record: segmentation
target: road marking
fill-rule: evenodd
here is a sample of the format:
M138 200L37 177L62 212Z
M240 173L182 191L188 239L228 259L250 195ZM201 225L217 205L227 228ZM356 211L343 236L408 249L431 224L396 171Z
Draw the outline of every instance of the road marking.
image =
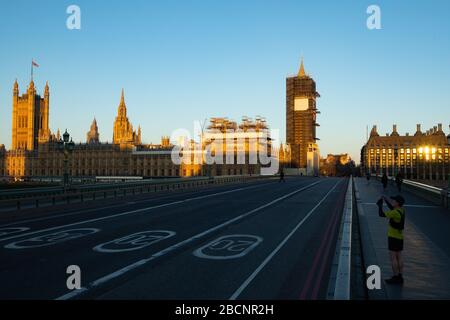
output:
M234 259L242 257L249 253L251 251L263 241L263 238L253 235L237 234L233 234L220 237L194 251L193 255L200 258L217 260Z
M148 231L144 231L127 235L127 236L103 243L94 247L93 250L98 252L107 253L127 252L141 249L148 246L174 236L176 233L172 231L162 230L152 230Z
M65 300L73 298L79 295L99 286L124 274L148 263L151 261L161 257L190 243L234 223L268 207L304 190L314 186L322 182L324 180L320 180L296 190L290 193L271 201L252 210L238 216L213 227L195 235L149 256L149 257L138 261L100 278L92 282L86 287L80 288L82 289L72 291L55 299L57 300Z
M234 300L238 298L238 297L247 287L259 273L271 260L295 233L308 219L315 211L324 201L326 199L342 180L336 183L327 193L308 213L294 228L272 252L266 258L254 271L242 284L232 295L229 299Z
M409 204L411 205L403 205L403 207L422 208L441 208L440 206L426 205L415 205ZM360 203L363 205L378 205L375 203L369 203L365 202L367 203Z
M209 194L172 202L153 206L124 212L102 217L96 218L75 222L70 224L62 225L45 229L38 230L19 235L7 237L7 238L0 239L0 241L15 239L21 237L58 229L75 226L82 224L110 219L122 216L161 208L175 205L197 200L199 200L220 195L246 190L262 186L260 185L245 188L241 188L229 190L217 193Z
M58 218L70 216L95 211L102 210L119 207L129 205L126 203L121 203L123 204L118 204L99 208L95 208L77 211L65 214L55 215L39 218L23 220L6 224L0 225L0 227L6 227L26 223L42 221ZM246 190L266 186L275 182L268 182L247 187L243 187L236 189L229 190L210 194L205 195L211 197L233 192ZM149 202L166 199L174 196L173 194L168 196L155 198L143 200L141 201L137 201L137 203L142 203ZM204 191L197 191L193 192L188 192L187 195L192 194L201 193ZM195 200L197 197L191 199ZM189 198L185 200L190 200Z
M65 230L54 233L47 234L36 237L31 238L22 240L5 245L4 248L11 249L26 249L40 247L55 245L55 244L75 239L89 235L100 231L100 229L94 228L84 228L80 229L75 229Z
M29 227L15 227L13 228L0 228L0 237L7 235L12 234L18 233L26 231L30 229Z

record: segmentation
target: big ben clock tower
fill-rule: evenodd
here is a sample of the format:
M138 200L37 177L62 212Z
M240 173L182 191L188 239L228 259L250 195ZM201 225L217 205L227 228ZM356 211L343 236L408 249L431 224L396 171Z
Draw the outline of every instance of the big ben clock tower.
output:
M318 125L316 121L316 116L319 112L316 106L316 98L321 97L316 90L316 83L310 76L305 73L304 65L302 58L300 69L297 75L286 79L286 140L291 150L291 167L299 169L299 172L306 175L317 174L319 158L317 145L316 128Z

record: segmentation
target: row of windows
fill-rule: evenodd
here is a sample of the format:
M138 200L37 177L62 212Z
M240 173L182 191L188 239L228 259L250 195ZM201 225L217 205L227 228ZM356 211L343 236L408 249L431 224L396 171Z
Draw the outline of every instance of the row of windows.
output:
M69 174L73 176L85 176L114 175L132 174L138 176L179 176L179 169L174 170L170 169L138 170L137 169L131 170L122 170L104 169L88 170L82 169L84 170L71 169L73 170L69 170ZM63 173L63 171L59 169L54 170L52 169L34 169L32 171L33 175L38 176L40 175L45 176L61 176ZM26 175L23 170L15 169L9 170L5 170L7 175ZM1 174L4 175L4 169Z
M427 147L419 147L421 148L417 148L409 149L410 148L405 149L401 148L402 149L397 149L397 152L410 154L411 153L420 153L418 154L426 153L424 154L444 153L449 154L449 148L445 148ZM386 149L382 148L384 149L370 149L370 153L378 153L376 154L383 153L395 153L396 149Z

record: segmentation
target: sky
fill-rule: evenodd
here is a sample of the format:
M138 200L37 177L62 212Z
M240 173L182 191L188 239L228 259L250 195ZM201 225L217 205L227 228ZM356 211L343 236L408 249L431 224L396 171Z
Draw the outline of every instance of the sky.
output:
M129 118L134 127L141 125L143 143L158 143L162 135L169 135L179 127L193 131L193 122L222 115L238 121L243 116L264 116L272 129L280 129L280 139L285 141L285 77L297 73L302 55L306 71L315 79L320 95L317 104L320 111L318 134L321 153L349 153L358 163L361 146L365 143L367 126L378 125L380 135L391 131L393 123L397 124L400 133L415 132L416 123L421 123L425 130L442 122L448 135L450 118L450 0L383 1L379 0L306 1L266 0L163 0L158 1L54 0L14 0L0 3L0 144L11 145L12 86L17 77L21 94L25 91L30 79L30 65L33 58L40 66L34 70L35 87L42 95L46 80L50 87L50 126L52 131L68 129L75 141L85 141L92 119L96 117L102 141L111 141L114 121L123 87ZM70 30L66 27L67 7L74 4L81 8L81 30ZM369 30L366 25L368 5L379 5L381 12L381 30Z

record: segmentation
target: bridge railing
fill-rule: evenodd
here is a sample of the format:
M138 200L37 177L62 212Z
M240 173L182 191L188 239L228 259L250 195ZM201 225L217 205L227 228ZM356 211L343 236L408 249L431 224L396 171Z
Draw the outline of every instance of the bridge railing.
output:
M411 180L405 179L404 178L402 188L406 189L410 192L422 197L434 203L441 205L446 208L449 208L450 200L450 190L447 188L440 188L422 183ZM395 184L395 177L389 176L388 178L392 184ZM377 178L381 179L381 176L377 176Z
M118 184L103 186L97 186L93 188L67 190L66 192L56 191L52 189L46 191L42 190L34 194L27 194L21 197L13 197L0 200L0 213L5 212L38 207L73 203L112 198L122 198L127 196L148 193L176 190L201 188L210 185L219 185L231 183L242 183L262 179L271 179L271 176L264 176L255 175L251 176L232 176L204 177L186 178L167 181L155 181L145 184L141 183L135 184Z

